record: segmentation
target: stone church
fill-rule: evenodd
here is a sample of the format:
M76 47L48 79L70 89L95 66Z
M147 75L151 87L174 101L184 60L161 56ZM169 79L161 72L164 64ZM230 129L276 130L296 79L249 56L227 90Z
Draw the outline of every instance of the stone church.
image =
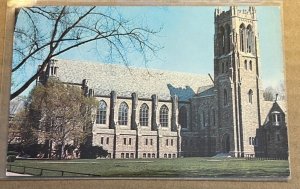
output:
M81 87L85 95L94 96L99 102L99 107L96 112L93 128L93 136L92 143L103 147L109 153L108 158L172 158L194 156L213 156L219 153L229 154L233 157L258 156L288 156L287 131L285 119L286 111L284 102L267 102L263 100L260 70L259 44L256 11L253 6L246 10L240 10L236 7L230 7L228 11L215 10L214 59L214 77L194 74L125 67L120 65L94 63L78 61L60 60L52 60L49 64L49 69L42 74L39 78L55 77L65 83Z

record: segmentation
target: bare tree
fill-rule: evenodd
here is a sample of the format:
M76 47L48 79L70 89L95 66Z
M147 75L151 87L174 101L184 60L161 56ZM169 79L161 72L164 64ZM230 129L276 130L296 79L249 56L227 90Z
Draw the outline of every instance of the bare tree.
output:
M47 68L47 64L51 59L75 48L88 43L97 42L95 47L99 52L100 56L104 56L107 60L124 62L125 66L129 64L127 55L133 52L141 55L145 63L160 49L159 45L152 40L160 30L160 28L156 30L151 29L144 23L137 24L130 20L123 18L116 9L112 8L88 7L51 7L37 7L23 8L17 11L17 19L14 33L13 68L13 76L21 73L26 65L29 65L37 68L37 64L42 66L23 82L19 84L19 88L12 91L11 100L20 94L37 78L41 71Z
M91 97L85 97L79 87L66 85L54 79L49 79L46 85L39 85L34 88L30 96L30 99L28 107L28 113L26 117L28 125L23 126L23 128L31 127L35 124L34 128L39 131L39 140L43 142L50 143L49 148L52 148L51 145L58 146L61 153L59 157L64 158L65 147L68 143L73 145L74 141L79 144L85 141L91 134L91 129L93 118L93 111L97 106L97 102L95 98Z
M277 87L276 89L277 91L279 100L286 100L286 89L285 85L283 81L281 81Z
M275 88L271 86L270 86L266 88L265 89L263 93L264 100L269 101L274 101L276 97L277 94L277 100L285 100L286 93L285 86L283 82L280 82L277 86L276 88Z
M272 87L270 86L268 87L264 90L263 95L265 101L272 101L274 100L276 95L276 90Z

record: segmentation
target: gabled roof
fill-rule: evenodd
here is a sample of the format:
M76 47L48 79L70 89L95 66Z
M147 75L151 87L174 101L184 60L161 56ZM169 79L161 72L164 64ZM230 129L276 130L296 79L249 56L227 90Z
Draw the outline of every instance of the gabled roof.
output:
M208 86L203 86L198 88L197 95L201 97L212 96L210 95L215 95L215 89L214 85L206 85Z
M268 120L267 116L274 111L282 111L286 116L287 112L286 103L285 101L275 101L277 102L269 101L261 101L261 116L262 124L265 124Z
M272 101L267 101L261 100L260 104L261 112L261 121L263 125L267 120L267 117L272 107L274 102Z
M129 68L123 65L95 63L81 61L59 60L55 63L58 68L57 75L61 81L71 83L82 83L83 79L88 79L89 87L94 89L94 95L109 95L112 90L116 91L118 96L130 97L132 92L136 92L140 98L150 98L152 94L157 94L160 100L161 99L169 100L172 95L177 95L179 99L185 101L194 96L200 86L208 85L213 83L208 76L204 76L196 74L175 72L138 68Z
M287 113L287 105L286 101L277 101L277 103L281 109L286 115Z

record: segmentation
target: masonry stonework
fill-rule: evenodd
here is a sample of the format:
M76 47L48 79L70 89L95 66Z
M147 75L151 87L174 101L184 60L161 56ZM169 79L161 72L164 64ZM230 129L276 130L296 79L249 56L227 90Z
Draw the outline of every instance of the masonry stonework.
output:
M259 44L256 11L253 6L246 10L241 10L233 6L228 11L215 10L214 58L214 78L199 75L175 72L164 72L156 70L148 70L137 68L127 68L119 65L93 64L85 62L58 60L52 60L49 65L55 67L56 71L54 75L44 72L37 81L44 82L49 77L56 77L64 83L71 85L81 86L86 95L94 96L102 104L96 114L92 132L93 136L92 145L99 145L109 152L108 158L172 158L194 156L213 156L220 153L228 154L234 157L244 157L249 155L268 156L274 156L278 155L287 157L287 129L285 121L285 105L276 103L273 107L267 105L262 99L260 72ZM274 121L263 121L265 119Z

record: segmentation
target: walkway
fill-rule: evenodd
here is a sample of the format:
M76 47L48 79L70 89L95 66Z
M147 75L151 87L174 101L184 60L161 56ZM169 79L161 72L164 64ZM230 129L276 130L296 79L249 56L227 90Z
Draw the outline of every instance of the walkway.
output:
M6 172L6 176L31 176L33 175L23 174L15 173L11 172Z

